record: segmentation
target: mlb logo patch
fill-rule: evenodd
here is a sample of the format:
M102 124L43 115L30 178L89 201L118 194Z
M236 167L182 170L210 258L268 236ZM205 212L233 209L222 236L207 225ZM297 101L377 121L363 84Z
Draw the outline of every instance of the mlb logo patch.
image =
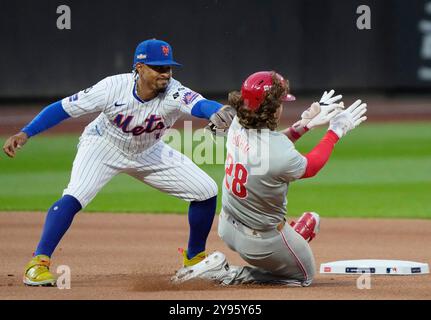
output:
M193 91L189 91L184 94L183 99L182 99L184 103L188 105L189 104L193 102L198 96L199 94Z

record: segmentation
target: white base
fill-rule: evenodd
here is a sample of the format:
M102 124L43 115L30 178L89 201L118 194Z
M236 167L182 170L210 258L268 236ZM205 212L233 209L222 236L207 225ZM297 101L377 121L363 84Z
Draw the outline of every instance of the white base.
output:
M427 263L422 263L409 261L391 260L380 260L353 260L337 261L321 264L320 269L320 274L354 274L363 273L381 275L414 275L429 274L429 267Z

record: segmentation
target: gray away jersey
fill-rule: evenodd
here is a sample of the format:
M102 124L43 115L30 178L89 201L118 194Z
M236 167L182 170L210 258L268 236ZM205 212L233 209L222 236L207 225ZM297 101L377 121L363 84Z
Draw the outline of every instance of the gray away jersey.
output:
M305 172L307 161L295 148L293 144L284 134L267 129L259 130L247 130L240 125L236 116L229 130L226 144L227 152L225 168L226 172L223 183L223 194L222 203L223 211L231 215L251 228L262 231L275 228L283 219L286 213L288 183L301 177Z
M100 112L99 116L86 127L81 137L96 135L102 136L127 154L142 152L158 142L163 135L175 122L182 114L190 114L192 108L196 103L204 98L199 94L182 85L172 77L165 93L161 93L153 99L148 101L143 101L136 95L136 82L132 73L111 76L102 80L95 85L62 100L62 105L65 111L72 117L77 117L87 113Z

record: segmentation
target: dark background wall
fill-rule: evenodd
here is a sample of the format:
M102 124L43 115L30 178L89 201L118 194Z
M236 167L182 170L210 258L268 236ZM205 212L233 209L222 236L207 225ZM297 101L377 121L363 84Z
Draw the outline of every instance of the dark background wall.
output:
M410 91L428 91L431 87L431 55L431 5L425 0L377 0L373 1L337 0L212 0L158 1L135 0L121 1L48 0L36 1L0 1L0 99L13 98L54 97L68 95L88 86L108 75L130 71L135 47L139 41L154 37L168 41L173 47L176 60L184 65L176 70L174 76L186 85L207 94L221 94L237 88L248 74L263 69L275 69L290 79L293 90L302 91L329 88L353 90ZM372 30L358 30L356 26L357 14L356 9L361 3L371 7ZM72 30L57 30L57 7L63 4L71 7Z

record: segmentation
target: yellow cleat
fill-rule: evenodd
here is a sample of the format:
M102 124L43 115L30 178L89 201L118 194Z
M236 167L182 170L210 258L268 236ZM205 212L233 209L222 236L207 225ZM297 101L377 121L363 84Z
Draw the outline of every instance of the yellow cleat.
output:
M207 256L205 252L206 251L203 251L199 253L195 256L190 259L187 256L187 250L181 249L179 249L179 251L183 256L183 266L185 267L189 267L194 265L204 260Z
M30 286L56 286L56 280L52 274L49 270L50 262L50 258L45 255L38 255L33 257L31 261L26 266L23 279L24 284Z

